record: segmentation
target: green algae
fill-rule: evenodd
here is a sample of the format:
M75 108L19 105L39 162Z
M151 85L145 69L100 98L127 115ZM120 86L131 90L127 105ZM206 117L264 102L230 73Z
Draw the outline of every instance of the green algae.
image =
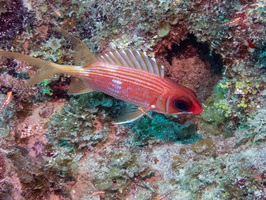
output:
M199 154L208 156L213 154L215 149L214 141L210 140L212 139L205 139L197 141L196 142L192 144L191 149L192 147L192 150Z
M169 117L159 114L154 114L156 113L152 114L153 119L149 119L151 118L145 116L141 118L139 122L138 122L131 128L132 130L135 134L138 140L145 142L151 138L155 137L155 138L168 142L172 142L191 143L200 139L200 135L196 133L195 125L191 124L185 124L183 125L179 124Z
M163 22L160 23L158 29L158 36L161 38L167 36L170 32L170 27L169 23L163 21Z
M92 93L85 94L79 97L78 100L78 104L82 107L96 107L100 106L105 107L111 108L110 107L114 106L114 98L107 95L103 93L99 92L90 92Z
M232 104L227 100L227 96L229 92L230 91L228 87L227 82L221 82L215 86L213 90L213 96L208 98L204 103L204 109L201 115L201 116L205 123L205 129L213 135L218 135L224 133L223 131L224 131L221 125L227 122L232 113Z
M59 146L62 146L69 149L69 151L73 151L76 145L81 142L87 142L91 145L98 144L98 142L105 140L107 132L107 130L103 130L98 134L94 134L94 121L98 112L98 108L93 106L110 106L111 101L107 99L109 98L98 99L104 97L98 93L97 93L80 96L77 98L71 98L67 106L62 110L54 115L51 120L48 124L48 133L47 135L50 142L57 142ZM92 97L95 95L95 98Z
M44 80L39 83L40 87L41 85L40 91L43 95L47 95L51 96L53 93L50 87L49 88L50 81L47 79Z

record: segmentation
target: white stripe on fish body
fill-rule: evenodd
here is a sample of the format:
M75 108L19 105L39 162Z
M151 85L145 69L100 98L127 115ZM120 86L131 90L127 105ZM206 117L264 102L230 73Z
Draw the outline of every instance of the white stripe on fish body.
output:
M113 86L109 87L107 86L106 88L108 92L105 93L108 93L113 96L114 95L119 94L121 90L121 88L119 89L114 88Z
M146 95L142 92L138 92L136 93L140 95L136 95L133 97L129 97L128 94L132 93L133 89L134 91L135 89L131 87L126 87L128 88L124 88L123 93L126 97L127 96L128 99L126 100L127 99L123 100L134 104L141 107L146 108L144 107L149 107L150 105L151 104L143 99L143 95ZM127 100L129 99L133 99L131 101Z
M101 91L114 97L118 98L122 100L136 105L140 107L149 107L150 105L150 103L143 100L142 95L138 96L134 96L133 98L128 95L135 89L130 87L124 88L122 90L122 86L118 85L111 84L113 85L109 85L101 90Z
M151 76L151 74L146 73L142 73L142 75L141 76L134 73L129 73L129 71L125 69L121 68L120 69L110 70L111 69L116 67L114 66L97 66L92 69L91 68L89 72L93 77L93 75L100 76L111 77L122 80L126 80L128 83L131 79L133 82L133 83L137 84L137 82L141 84L149 86L156 87L157 90L159 90L163 87L167 87L169 86L167 82L164 81L166 80L160 79L156 78L158 77Z
M110 83L111 87L108 87L110 91L115 93L118 94L121 92L122 86L121 87L122 82L121 81L116 79L112 79L112 82Z
M132 78L127 76L127 74L125 75L119 75L119 78L123 79L127 79L126 82L128 84L136 85L140 85L141 87L145 87L147 89L153 90L153 91L158 93L159 96L162 87L163 82L158 80L156 80L157 82L148 82L153 80L142 80L139 78ZM99 71L100 72L94 73L95 72L90 72L90 75L93 76L97 76L101 78L111 78L115 76L118 76L118 74L105 74ZM160 86L156 84L158 84L158 82L162 83Z
M106 88L109 94L111 95L115 95L120 94L122 87L122 81L116 79L112 79L112 82L108 83Z
M121 85L123 83L119 80L113 79L112 80L113 83Z
M111 88L113 88L113 90L117 90L118 92L115 93L120 93L122 86L114 84L111 84Z

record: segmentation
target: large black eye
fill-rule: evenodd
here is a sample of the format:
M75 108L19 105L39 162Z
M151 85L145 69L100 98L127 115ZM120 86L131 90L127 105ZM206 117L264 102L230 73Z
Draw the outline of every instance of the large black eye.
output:
M175 101L174 99L173 105L176 109L182 112L189 112L191 108L192 103L191 102L188 98L182 97L177 98Z

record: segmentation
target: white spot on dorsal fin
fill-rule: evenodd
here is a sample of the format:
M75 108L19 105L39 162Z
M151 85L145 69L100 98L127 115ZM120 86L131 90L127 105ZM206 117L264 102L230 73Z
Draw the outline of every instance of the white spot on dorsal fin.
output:
M98 57L99 60L103 62L107 62L109 63L131 68L141 70L158 75L159 76L164 77L164 67L162 66L158 66L156 62L155 58L151 58L146 55L146 53L142 53L138 51L124 50L114 50L116 51L111 51Z

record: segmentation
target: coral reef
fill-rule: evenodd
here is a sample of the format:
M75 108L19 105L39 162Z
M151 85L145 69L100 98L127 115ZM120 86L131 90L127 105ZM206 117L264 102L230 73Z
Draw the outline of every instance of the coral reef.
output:
M221 0L217 1L196 0L192 1L168 0L151 1L147 0L130 0L126 1L78 0L66 1L0 0L0 49L18 52L62 64L73 64L74 60L70 42L54 31L53 27L58 26L63 28L80 38L97 54L119 48L145 51L148 55L156 57L157 62L165 67L167 78L193 89L204 106L204 112L198 116L167 116L151 113L152 119L145 116L136 123L123 126L112 124L112 119L120 115L125 103L102 93L95 92L76 96L67 95L67 88L71 80L69 75L58 74L31 87L25 87L22 82L35 72L26 63L1 57L0 62L0 143L0 199L96 199L139 199L259 199L266 199L266 162L265 151L266 131L265 44L265 30L266 6L264 0ZM12 99L6 101L11 93Z

